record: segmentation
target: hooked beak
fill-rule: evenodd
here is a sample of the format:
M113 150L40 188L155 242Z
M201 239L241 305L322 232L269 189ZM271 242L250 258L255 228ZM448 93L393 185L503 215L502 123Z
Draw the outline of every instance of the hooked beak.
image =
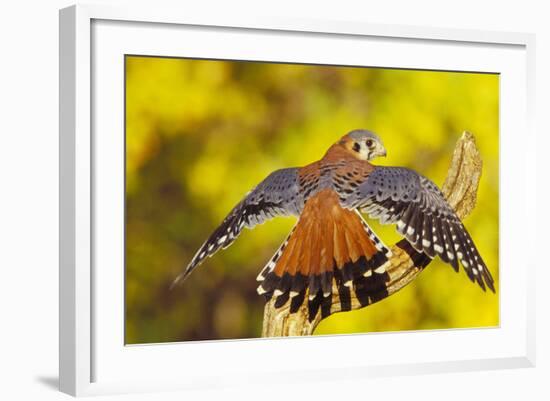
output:
M386 157L387 154L385 149L386 148L380 147L371 152L368 157L367 160L372 160L378 157Z

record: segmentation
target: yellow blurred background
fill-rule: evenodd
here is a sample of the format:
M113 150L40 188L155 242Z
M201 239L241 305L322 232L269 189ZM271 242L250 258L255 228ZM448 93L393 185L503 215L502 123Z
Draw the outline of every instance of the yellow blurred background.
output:
M364 332L497 326L499 321L498 264L499 171L498 166L499 76L488 74L203 60L126 56L126 344L257 337L261 334L264 298L256 294L256 276L296 222L294 218L280 218L244 232L231 247L206 260L183 284L169 291L170 284L229 211L254 186L275 169L305 165L320 158L331 144L351 129L364 128L380 134L389 155L375 164L408 166L442 186L456 141L464 129L474 133L484 162L476 209L464 222L496 280L497 294L486 293L470 282L462 269L459 274L436 258L412 284L387 299L357 311L336 314L322 321L314 334L332 334ZM369 223L389 246L400 238L393 227Z

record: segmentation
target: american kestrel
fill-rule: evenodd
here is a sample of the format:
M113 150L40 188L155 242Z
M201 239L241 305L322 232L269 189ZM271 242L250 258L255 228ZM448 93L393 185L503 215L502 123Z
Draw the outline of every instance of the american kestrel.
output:
M494 282L471 237L436 185L425 177L408 168L375 166L369 161L387 154L382 142L375 133L365 130L353 130L330 147L322 159L300 168L288 168L274 171L241 200L197 252L183 273L176 278L175 283L184 279L207 257L232 244L244 227L252 228L276 216L297 216L298 220L288 237L258 275L258 293L268 296L303 300L307 298L310 302L330 302L334 282L339 290L354 291L377 291L389 281L386 271L391 253L362 217L361 211L385 224L396 224L398 232L403 235L415 250L433 259L436 255L458 271L460 262L471 281L476 282L484 291L486 285L494 292Z

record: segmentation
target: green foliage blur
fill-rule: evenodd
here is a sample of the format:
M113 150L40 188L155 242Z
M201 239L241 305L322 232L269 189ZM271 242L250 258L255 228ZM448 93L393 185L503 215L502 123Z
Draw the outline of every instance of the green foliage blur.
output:
M205 239L217 227L233 206L254 186L275 169L304 165L321 158L328 147L348 131L358 128L372 129L382 137L389 155L377 164L409 166L442 186L456 141L464 129L475 135L484 162L476 209L464 222L496 280L498 294L486 293L469 281L463 270L458 274L437 258L413 283L387 299L358 311L335 314L322 322L315 334L325 334L495 326L499 324L498 263L499 230L498 75L465 73L204 60L126 56L126 340L128 344L179 341L259 337L261 332L264 301L256 292L256 276L286 236L296 220L282 217L268 222L251 231L246 229L231 247L206 260L183 284L169 291L170 283L182 271ZM370 223L388 246L400 239L394 227Z

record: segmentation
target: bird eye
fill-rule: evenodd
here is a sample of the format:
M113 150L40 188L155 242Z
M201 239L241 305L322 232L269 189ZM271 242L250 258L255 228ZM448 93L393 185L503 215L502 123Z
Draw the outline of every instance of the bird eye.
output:
M367 147L371 148L373 146L374 142L373 140L369 139L365 141L367 142L366 143Z

